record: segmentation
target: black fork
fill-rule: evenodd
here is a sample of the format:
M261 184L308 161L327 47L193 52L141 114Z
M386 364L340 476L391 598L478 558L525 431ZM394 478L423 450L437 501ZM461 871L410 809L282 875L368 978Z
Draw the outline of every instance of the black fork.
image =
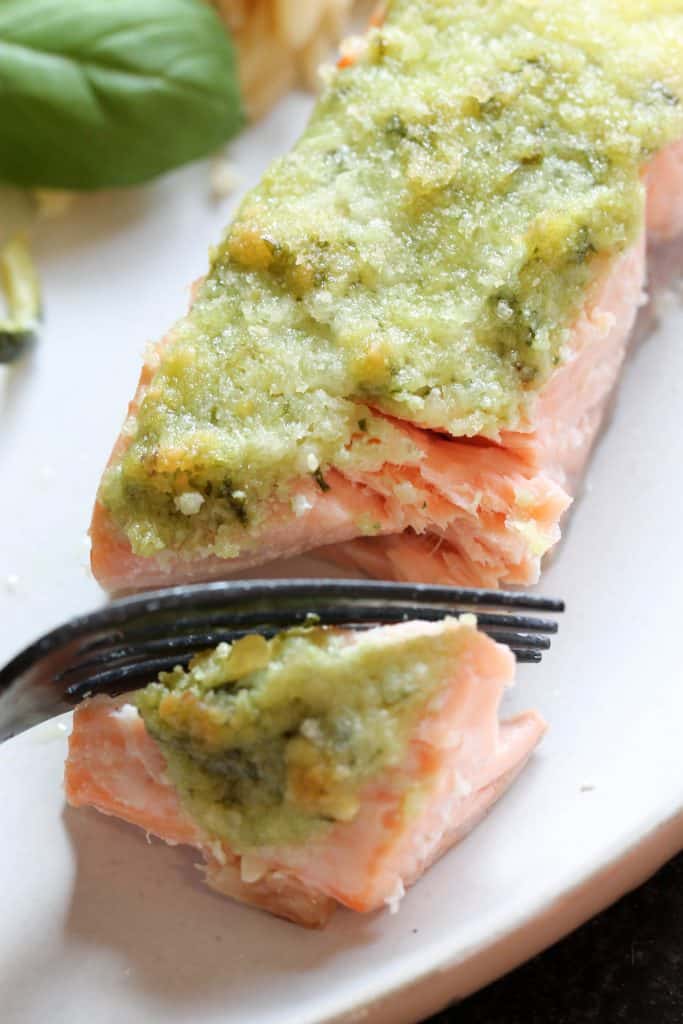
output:
M221 582L176 587L119 599L95 612L73 618L32 643L0 670L0 741L96 693L118 694L150 681L161 671L187 663L193 654L224 641L229 642L253 631L269 636L282 629L310 622L361 629L413 619L434 620L467 612L476 614L480 629L499 642L507 644L520 662L539 662L557 628L557 621L538 614L563 612L563 601L523 593L359 580L319 580L298 579Z

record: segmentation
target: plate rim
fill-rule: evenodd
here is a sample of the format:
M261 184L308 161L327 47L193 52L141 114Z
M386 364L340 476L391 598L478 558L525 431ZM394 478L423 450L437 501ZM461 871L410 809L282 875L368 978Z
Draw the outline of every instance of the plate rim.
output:
M599 914L628 893L643 884L671 859L683 851L683 796L677 808L664 820L660 819L625 848L622 843L614 843L617 850L592 871L584 872L571 883L548 899L543 898L516 921L488 938L476 942L456 956L444 959L412 974L403 984L377 991L371 996L331 1015L304 1018L300 1024L382 1024L415 1024L415 1015L397 1015L396 1008L387 1005L390 1001L403 1000L419 986L424 985L439 975L443 975L448 989L461 985L458 991L434 1001L427 1014L435 1014L454 1002L459 1002L524 964ZM521 954L505 952L505 947L520 942ZM502 955L504 962L492 963L498 955ZM534 934L535 929L542 930L542 935ZM602 894L596 898L591 895L598 891Z

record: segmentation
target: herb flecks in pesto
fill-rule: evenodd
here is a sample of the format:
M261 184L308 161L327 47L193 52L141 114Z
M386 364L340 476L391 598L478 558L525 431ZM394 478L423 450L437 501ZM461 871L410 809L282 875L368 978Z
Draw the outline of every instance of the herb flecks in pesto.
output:
M642 167L652 154L683 134L683 10L666 0L394 0L385 25L370 32L356 66L332 72L307 129L294 150L276 162L246 200L213 257L211 268L188 315L177 326L139 410L129 450L112 465L101 490L102 500L140 555L171 548L191 554L199 549L229 558L257 540L273 501L289 501L293 483L317 471L378 469L385 461L415 465L420 454L376 409L457 435L495 435L520 425L535 394L561 360L571 324L598 272L636 239L643 226ZM242 495L240 512L214 492L191 517L178 512L174 496L226 480Z
M457 659L474 626L447 619L440 628L409 634L368 632L359 636L318 627L296 629L268 641L256 635L196 657L186 673L179 667L138 693L135 700L149 732L159 743L167 759L169 773L186 808L206 831L228 841L237 852L278 843L300 842L338 822L352 821L358 810L362 786L402 760L413 724L431 699L452 677Z

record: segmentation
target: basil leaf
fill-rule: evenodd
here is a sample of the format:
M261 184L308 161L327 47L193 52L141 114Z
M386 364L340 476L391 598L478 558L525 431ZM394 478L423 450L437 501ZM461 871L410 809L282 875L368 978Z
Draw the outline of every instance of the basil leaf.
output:
M85 189L136 184L216 149L239 129L242 119L234 51L224 27L214 10L201 0L0 0L0 107L1 113L0 179L26 187L36 186Z

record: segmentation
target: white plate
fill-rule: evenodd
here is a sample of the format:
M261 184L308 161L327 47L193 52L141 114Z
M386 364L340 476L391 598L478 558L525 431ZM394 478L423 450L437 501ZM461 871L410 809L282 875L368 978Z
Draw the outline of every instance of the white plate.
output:
M542 667L525 667L508 707L539 706L553 727L529 768L491 816L409 893L396 916L338 914L324 933L310 933L223 900L200 886L190 851L146 844L143 834L92 812L64 811L61 778L66 734L52 722L0 747L0 986L3 1024L119 1022L206 1024L319 1024L336 1019L408 1024L501 973L601 908L683 845L683 779L680 735L683 707L680 648L683 490L680 453L683 386L683 311L674 301L656 317L652 307L644 312L612 422L592 462L588 492L579 502L560 553L544 577L544 590L565 596L569 604L560 635ZM186 169L145 190L80 199L66 219L42 226L36 248L45 285L46 324L34 356L0 379L0 661L67 615L96 606L103 598L86 570L85 533L96 483L135 383L144 343L159 336L184 306L188 282L204 270L207 245L218 236L231 204L210 204L205 166ZM260 131L244 135L232 153L246 184L298 134L309 101L294 95ZM657 256L658 275L665 284L682 273L683 245Z

